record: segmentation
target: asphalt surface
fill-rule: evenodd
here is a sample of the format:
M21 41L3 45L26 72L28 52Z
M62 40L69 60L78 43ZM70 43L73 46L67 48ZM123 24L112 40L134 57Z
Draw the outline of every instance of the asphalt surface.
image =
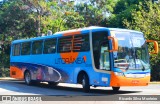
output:
M160 95L160 84L150 84L147 86L139 87L121 87L119 92L113 92L111 87L96 87L98 88L91 87L91 89L89 93L84 93L82 90L82 89L81 85L77 84L67 84L61 83L56 86L56 87L48 85L47 83L43 83L37 84L30 86L26 85L24 81L14 80L0 80L0 95L12 95L10 94L19 95L63 95L67 96L74 95L78 95L82 96L91 95L97 96L98 95L133 95Z
M51 96L49 97L56 96L54 99L57 98L55 101L55 103L62 104L60 103L71 104L75 103L75 101L78 103L76 104L81 104L82 102L79 102L78 100L72 101L74 99L79 99L79 96L86 99L83 99L82 98L83 104L85 100L85 104L106 104L106 101L121 95L128 95L124 97L135 95L144 95L142 96L149 95L153 96L156 95L160 95L160 85L159 83L155 84L149 84L148 86L138 87L121 87L120 91L116 92L113 92L111 87L96 87L98 88L91 87L91 89L89 93L84 93L82 90L82 89L81 85L75 84L67 84L61 83L57 86L55 87L51 86L46 83L34 84L36 85L29 86L24 83L24 81L15 80L9 79L11 80L4 79L6 80L1 79L0 82L0 95L27 95L36 95ZM112 104L132 104L136 103L141 104L159 104L159 101L136 101L117 101L119 102L108 101ZM12 103L6 103L9 104L15 104L15 102L10 102ZM37 102L38 104L45 103L43 102ZM66 98L61 101L62 96L64 98ZM48 104L53 103L48 101L47 101ZM96 99L96 98L101 98L97 100ZM32 102L35 104L36 102ZM69 98L69 101L66 101L68 100Z

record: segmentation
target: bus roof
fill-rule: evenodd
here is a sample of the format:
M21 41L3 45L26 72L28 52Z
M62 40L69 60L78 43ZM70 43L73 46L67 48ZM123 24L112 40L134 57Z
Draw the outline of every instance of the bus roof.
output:
M89 27L88 27L76 29L69 30L57 32L52 35L42 36L32 38L24 39L16 40L12 41L12 44L21 42L25 42L29 41L27 42L32 41L39 40L52 38L61 37L64 35L62 34L69 33L70 33L78 31L82 32L82 31L97 30L104 30L117 31L130 32L143 33L138 31L126 29L116 28L111 28L103 27L95 26L91 26Z
M111 31L121 31L126 32L124 31L128 32L132 32L143 33L138 31L126 29L118 28L111 28L103 27L95 26L91 26L89 27L88 27L76 29L69 30L57 32L54 34L62 34L76 31L80 31L91 30L96 30L103 29L107 29Z

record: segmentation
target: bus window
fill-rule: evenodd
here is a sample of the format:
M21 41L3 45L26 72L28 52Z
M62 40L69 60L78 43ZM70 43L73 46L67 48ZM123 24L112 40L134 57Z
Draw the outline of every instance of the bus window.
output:
M29 55L31 50L31 42L24 42L26 43L22 43L21 55Z
M19 56L20 54L20 46L22 45L18 44L14 44L13 46L12 55L15 56Z
M99 69L110 70L109 51L108 53L109 47L109 45L107 35L109 33L105 32L94 32L92 35L92 40L93 38L92 42L93 46L93 54L94 62L96 69Z
M59 41L59 48L58 52L62 53L65 52L71 52L72 46L72 36L66 36L68 37L60 38Z
M45 39L44 45L44 49L43 53L46 54L55 53L56 51L56 39L47 39L46 41Z
M34 41L32 44L32 54L42 54L42 49L43 41L42 40L40 41Z
M100 69L109 70L110 70L109 56L109 51L108 46L109 46L107 41L105 41L101 43L100 48L101 46L100 51Z
M90 49L89 45L90 47L89 42L89 35L78 35L74 36L73 50L74 52L78 52L89 51Z

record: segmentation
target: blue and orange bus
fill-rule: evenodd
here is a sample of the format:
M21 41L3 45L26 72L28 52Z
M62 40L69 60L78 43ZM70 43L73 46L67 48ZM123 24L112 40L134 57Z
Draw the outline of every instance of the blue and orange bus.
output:
M114 91L118 91L121 86L146 86L150 81L150 73L149 54L146 42L152 42L154 45L154 52L150 52L153 54L158 52L158 45L156 41L150 40L146 40L142 32L131 30L114 28L98 27L88 27L86 28L58 32L52 35L32 38L28 39L18 40L13 41L11 46L10 63L10 76L14 78L23 79L25 80L26 84L30 85L35 81L43 82L47 82L52 85L56 85L59 83L67 83L82 84L83 89L86 93L90 90L90 86L96 86L112 87Z

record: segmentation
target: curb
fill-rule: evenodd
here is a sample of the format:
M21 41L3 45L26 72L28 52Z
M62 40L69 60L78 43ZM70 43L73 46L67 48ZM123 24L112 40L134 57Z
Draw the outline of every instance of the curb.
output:
M17 79L9 77L0 77L0 80L17 80Z
M160 82L149 82L149 84L160 84Z

